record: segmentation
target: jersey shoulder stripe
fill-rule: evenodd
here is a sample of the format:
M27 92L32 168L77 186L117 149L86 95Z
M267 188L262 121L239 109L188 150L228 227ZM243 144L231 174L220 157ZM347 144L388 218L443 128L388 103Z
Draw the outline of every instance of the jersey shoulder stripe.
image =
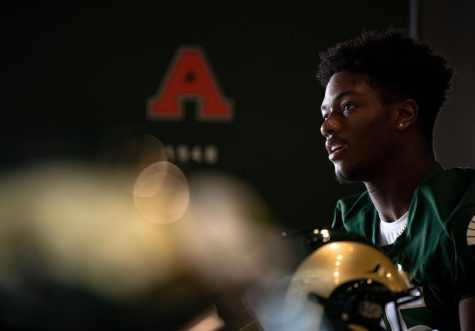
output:
M467 230L467 244L468 246L472 246L475 245L475 215L474 215L469 223Z

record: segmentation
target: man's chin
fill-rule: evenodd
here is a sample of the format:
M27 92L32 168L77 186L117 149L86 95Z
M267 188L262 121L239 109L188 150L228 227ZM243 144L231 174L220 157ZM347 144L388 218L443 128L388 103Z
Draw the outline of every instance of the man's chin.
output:
M335 169L335 176L338 183L343 184L351 184L360 182L363 180L354 172L348 171L342 171L342 169Z
M336 179L339 184L351 184L359 182L359 181L346 178L340 175L336 174Z

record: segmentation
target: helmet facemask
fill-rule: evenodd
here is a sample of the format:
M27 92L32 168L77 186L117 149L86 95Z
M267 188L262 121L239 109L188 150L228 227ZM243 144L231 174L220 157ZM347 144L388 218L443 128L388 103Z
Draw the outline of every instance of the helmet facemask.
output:
M308 316L313 313L322 315L319 322L313 323L312 330L383 330L383 317L387 309L395 309L395 316L401 317L397 310L398 306L416 300L420 297L420 292L410 286L408 279L402 271L398 271L390 260L373 246L364 243L351 241L327 241L306 258L297 269L290 283L286 301L298 308L292 308L296 317L295 310L300 309ZM402 331L402 322L398 319L398 326Z

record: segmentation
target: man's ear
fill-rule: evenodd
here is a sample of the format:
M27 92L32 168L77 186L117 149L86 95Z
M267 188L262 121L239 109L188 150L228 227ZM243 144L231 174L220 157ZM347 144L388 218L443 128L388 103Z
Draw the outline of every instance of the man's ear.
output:
M398 129L404 129L414 124L417 118L419 110L418 103L413 99L409 98L397 104L397 107L395 117L395 124Z

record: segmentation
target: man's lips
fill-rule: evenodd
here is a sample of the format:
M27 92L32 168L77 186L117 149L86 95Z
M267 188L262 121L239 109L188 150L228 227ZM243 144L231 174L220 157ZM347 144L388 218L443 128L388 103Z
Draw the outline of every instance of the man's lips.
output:
M327 151L329 155L329 159L332 160L336 159L337 157L341 155L344 150L346 150L347 147L345 143L339 140L334 139L330 138L325 143Z

